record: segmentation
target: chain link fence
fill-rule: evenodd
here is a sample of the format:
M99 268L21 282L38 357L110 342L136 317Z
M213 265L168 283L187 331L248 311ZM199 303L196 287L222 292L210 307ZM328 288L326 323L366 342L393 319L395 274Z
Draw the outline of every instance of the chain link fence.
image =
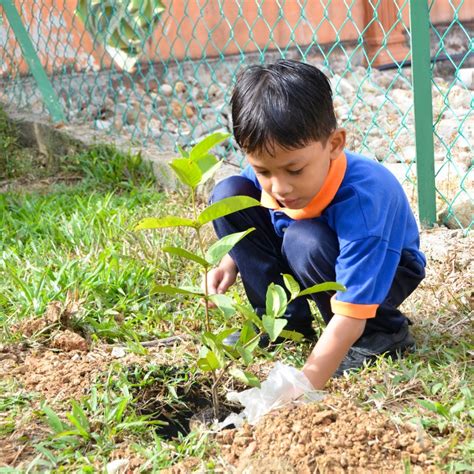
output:
M426 178L416 174L414 95L410 41L410 2L393 0L342 1L282 0L167 0L81 0L77 1L24 0L15 2L36 54L36 65L46 72L51 93L48 98L57 104L67 123L85 126L98 130L109 138L116 136L142 146L152 144L162 150L176 150L176 145L187 146L212 131L231 129L229 103L232 86L238 71L246 65L273 61L282 57L301 60L321 67L331 80L338 120L349 132L348 148L372 157L387 165L403 183L409 197L416 202L416 183ZM472 117L473 60L472 51L473 1L430 0L429 5L430 18L433 132L437 208L444 223L469 230L472 225L472 143L474 124ZM7 0L0 0L0 101L6 108L41 115L48 114L47 86L29 73L35 64L20 47L6 12ZM237 169L244 161L241 153L230 139L219 152Z

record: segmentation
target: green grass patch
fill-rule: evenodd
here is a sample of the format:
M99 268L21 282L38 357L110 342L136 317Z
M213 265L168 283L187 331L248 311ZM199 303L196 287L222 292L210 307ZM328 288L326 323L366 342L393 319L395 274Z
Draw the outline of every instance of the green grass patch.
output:
M64 159L63 170L82 175L82 180L75 185L55 184L49 187L47 192L27 192L27 189L0 194L0 225L2 229L0 244L0 323L4 337L9 338L9 326L27 317L41 316L51 301L65 302L69 292L75 292L83 303L77 321L87 333L110 340L149 338L162 333L161 321L174 319L169 302L174 299L160 299L152 294L151 289L157 280L174 281L177 277L171 259L161 256L158 250L170 236L170 232L152 233L136 233L131 231L140 218L149 215L161 215L171 208L183 207L157 191L152 172L139 155L123 154L110 147L99 147L82 154Z

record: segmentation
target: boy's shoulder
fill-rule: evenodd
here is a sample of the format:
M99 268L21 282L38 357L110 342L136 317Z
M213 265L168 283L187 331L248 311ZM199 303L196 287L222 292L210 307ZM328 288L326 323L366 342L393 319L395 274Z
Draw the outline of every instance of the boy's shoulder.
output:
M355 153L346 150L347 167L342 183L333 200L326 210L326 215L331 224L338 232L350 234L350 239L363 238L369 235L376 236L383 236L389 234L388 227L393 224L400 225L407 220L407 215L411 213L407 197L401 185L393 173L384 166L371 158Z
M386 167L375 160L363 155L346 150L345 153L347 162L346 171L338 193L346 194L346 192L356 192L359 196L363 196L370 201L374 200L378 201L385 198L396 199L403 199L407 197L400 183L394 174Z
M347 150L345 152L347 163L346 177L352 181L361 180L368 180L375 179L382 182L386 181L399 183L398 181L391 171L387 169L387 167L383 165L376 160L367 156Z

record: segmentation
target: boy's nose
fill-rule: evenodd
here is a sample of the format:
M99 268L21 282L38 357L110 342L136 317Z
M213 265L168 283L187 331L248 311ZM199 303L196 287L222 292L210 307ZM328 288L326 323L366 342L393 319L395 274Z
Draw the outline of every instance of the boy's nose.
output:
M272 194L278 196L283 197L287 195L291 192L292 188L290 184L281 178L273 177L272 180Z

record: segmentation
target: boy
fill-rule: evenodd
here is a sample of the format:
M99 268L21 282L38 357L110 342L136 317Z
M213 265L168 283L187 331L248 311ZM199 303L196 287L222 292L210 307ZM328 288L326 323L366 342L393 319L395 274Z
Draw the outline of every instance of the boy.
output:
M249 300L258 314L264 313L266 288L272 281L282 285L282 273L291 273L304 288L326 281L336 281L345 285L347 292L311 294L327 325L303 368L303 373L316 389L322 389L329 378L346 370L358 368L381 354L399 354L415 346L408 329L409 320L397 309L424 277L425 258L419 249L419 232L403 189L393 175L379 163L345 150L346 131L337 127L330 85L326 77L316 67L295 61L284 60L265 66L250 66L239 75L232 97L233 134L246 155L249 164L239 176L233 176L218 183L211 198L213 202L234 195L248 195L261 201L262 207L251 208L219 219L213 224L219 237L253 227L257 228L238 244L208 276L209 293L224 293L234 282L239 271ZM285 329L298 331L310 340L315 337L309 306L305 298L300 298L288 306L288 323ZM236 343L237 335L226 342Z

